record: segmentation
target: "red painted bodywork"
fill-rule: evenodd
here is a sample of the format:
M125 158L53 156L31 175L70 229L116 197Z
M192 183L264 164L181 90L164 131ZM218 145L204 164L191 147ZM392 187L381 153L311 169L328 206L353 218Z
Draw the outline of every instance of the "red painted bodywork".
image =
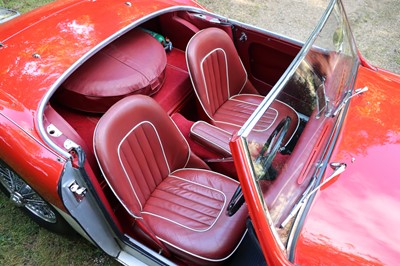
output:
M397 265L400 259L400 251L397 245L400 243L399 216L397 211L400 207L400 166L398 158L400 151L400 118L397 114L400 102L400 76L383 71L374 71L360 66L356 83L356 88L368 86L369 90L363 94L352 99L344 123L341 133L330 162L343 162L347 164L346 170L335 181L325 186L317 193L298 240L295 252L295 263L306 265L347 265L351 264L368 265ZM326 174L331 174L330 168Z
M400 183L399 179L400 167L397 156L400 152L400 117L396 115L400 103L400 77L381 70L377 72L360 66L356 87L369 86L369 91L352 99L331 162L347 162L347 169L340 177L317 193L300 235L295 251L295 264L328 264L343 265L353 263L378 265L383 264L397 264L400 254L397 248L400 238L398 214L393 211L400 209ZM57 190L57 185L65 163L60 156L47 147L41 139L35 127L36 115L39 103L49 89L71 65L104 40L135 21L160 9L180 5L199 6L190 1L134 1L130 7L123 1L80 1L73 0L56 2L0 25L0 53L2 60L0 71L4 78L0 79L0 156L12 167L48 201L63 209ZM249 210L269 265L287 264L286 256L275 242L261 206L249 204ZM233 155L240 165L246 166L238 174L241 182L245 182L250 170L242 154L240 139L236 138L231 145ZM242 186L247 200L258 196L254 187ZM263 217L265 222L258 223L256 217Z
M322 187L314 199L310 212L306 214L306 219L295 247L295 257L294 264L305 265L396 265L400 258L400 251L397 246L400 242L399 219L396 210L400 209L400 165L397 157L400 152L400 118L396 114L400 101L400 76L380 69L376 71L368 67L360 66L355 86L357 88L368 86L368 91L352 99L330 162L347 163L345 172ZM237 167L245 198L257 204L248 204L250 214L268 265L280 265L289 264L285 252L281 250L271 232L263 209L256 198L257 190L247 178L252 175L243 152L241 139L237 137L231 140L231 149L236 164L243 167ZM325 174L325 178L332 174L333 170L328 167Z
M40 101L50 88L70 66L101 42L123 28L135 21L158 10L178 5L199 6L191 1L134 1L131 6L126 5L124 1L91 1L74 0L55 2L38 9L0 25L0 54L1 58L0 73L4 76L0 80L0 132L0 153L0 157L4 159L6 163L12 167L37 191L48 201L63 209L57 190L58 181L63 170L64 164L59 155L51 151L42 140L35 126L36 114Z
M233 158L235 159L235 163L239 180L240 181L243 193L247 202L251 202L251 204L246 204L255 229L262 250L266 258L267 265L291 265L277 243L272 233L263 207L258 199L258 190L254 183L249 181L249 177L252 176L249 162L243 152L246 149L241 138L236 135L231 139L230 146Z

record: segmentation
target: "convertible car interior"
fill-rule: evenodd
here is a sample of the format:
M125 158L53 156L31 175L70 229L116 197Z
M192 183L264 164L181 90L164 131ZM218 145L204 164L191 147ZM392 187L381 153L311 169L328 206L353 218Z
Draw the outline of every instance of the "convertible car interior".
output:
M232 217L225 214L229 201L239 184L229 148L229 140L243 125L264 99L300 50L303 44L264 31L235 24L210 15L184 11L176 11L154 17L115 40L85 62L58 88L46 107L44 121L47 132L52 141L67 151L79 145L86 153L88 174L109 218L126 241L137 241L178 261L200 264L231 262L236 253L254 254L255 250L245 243L252 236L245 204ZM267 204L272 204L287 183L284 178L295 163L289 160L298 146L304 146L309 135L313 132L311 115L315 108L315 95L296 86L286 90L271 105L251 134L251 139L262 146L282 120L290 121L283 144L272 164L274 175L265 182Z

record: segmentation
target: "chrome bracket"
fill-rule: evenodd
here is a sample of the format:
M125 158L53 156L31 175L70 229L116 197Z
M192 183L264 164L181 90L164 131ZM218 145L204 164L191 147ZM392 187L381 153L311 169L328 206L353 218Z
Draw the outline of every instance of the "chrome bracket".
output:
M239 38L239 41L242 42L246 42L248 38L247 37L246 33L242 32Z
M63 144L65 149L69 151L70 150L73 148L76 148L80 146L71 140L70 139L66 139L64 142L64 144Z
M51 124L47 126L47 133L53 137L58 137L62 135L62 133L55 125Z
M79 185L78 185L76 181L75 181L69 186L69 190L73 193L75 198L78 201L76 202L81 202L84 198L87 191L87 189L86 188Z

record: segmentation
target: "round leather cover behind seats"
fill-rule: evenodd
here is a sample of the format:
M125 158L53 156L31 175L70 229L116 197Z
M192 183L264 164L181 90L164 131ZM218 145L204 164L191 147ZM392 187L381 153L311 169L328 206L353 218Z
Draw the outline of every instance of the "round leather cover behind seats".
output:
M149 34L139 29L135 29L121 37L100 51L86 62L64 82L63 87L57 92L56 97L59 102L67 106L77 110L96 113L104 113L116 102L127 95L138 94L152 95L158 91L162 85L165 79L166 57L165 51L162 45L154 38Z

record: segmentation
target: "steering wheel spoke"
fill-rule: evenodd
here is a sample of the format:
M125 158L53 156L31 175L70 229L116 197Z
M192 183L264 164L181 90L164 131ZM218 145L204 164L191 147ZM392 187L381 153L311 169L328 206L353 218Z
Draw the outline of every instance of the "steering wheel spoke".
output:
M272 163L278 151L280 152L282 149L282 144L289 129L291 121L291 117L287 117L282 119L278 125L274 130L265 143L262 148L258 156L253 163L261 165L263 170L261 174L256 177L257 181L262 180L274 180L277 174L275 169L272 167ZM243 204L245 200L242 191L241 186L239 185L232 197L228 205L227 210L227 215L230 216L234 215L240 208Z

